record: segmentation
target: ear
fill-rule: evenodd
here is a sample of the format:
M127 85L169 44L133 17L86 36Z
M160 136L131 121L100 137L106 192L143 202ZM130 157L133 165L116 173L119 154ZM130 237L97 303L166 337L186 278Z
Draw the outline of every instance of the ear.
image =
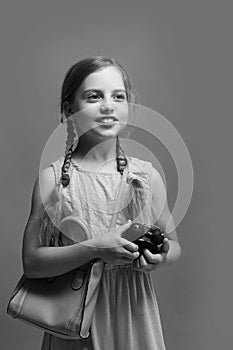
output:
M63 106L64 110L64 114L66 118L67 118L73 114L74 113L73 110L73 106L69 103L66 101L65 101Z

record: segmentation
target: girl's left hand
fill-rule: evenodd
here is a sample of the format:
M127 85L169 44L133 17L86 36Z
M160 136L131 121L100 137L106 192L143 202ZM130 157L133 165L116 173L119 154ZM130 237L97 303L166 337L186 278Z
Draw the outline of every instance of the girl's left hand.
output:
M140 257L134 260L133 265L135 269L136 270L145 272L149 272L156 269L157 268L162 264L166 263L167 255L169 248L169 241L166 237L163 242L162 251L161 253L157 254L153 254L147 249L145 249L143 255L140 255Z

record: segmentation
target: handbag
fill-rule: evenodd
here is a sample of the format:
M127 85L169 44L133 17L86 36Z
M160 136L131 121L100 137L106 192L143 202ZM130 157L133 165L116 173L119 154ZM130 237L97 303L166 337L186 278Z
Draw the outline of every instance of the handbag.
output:
M97 300L101 277L104 269L104 261L100 259L96 259L88 263L64 274L50 278L28 278L23 275L17 284L9 300L7 308L7 313L14 318L23 321L44 331L61 338L74 340L88 337L90 333L91 322ZM69 216L62 220L59 226L59 230L74 242L80 242L91 238L89 230L85 223L77 217ZM121 201L125 191L127 172L126 166L121 179L120 186L113 216L111 222L110 228L115 227Z

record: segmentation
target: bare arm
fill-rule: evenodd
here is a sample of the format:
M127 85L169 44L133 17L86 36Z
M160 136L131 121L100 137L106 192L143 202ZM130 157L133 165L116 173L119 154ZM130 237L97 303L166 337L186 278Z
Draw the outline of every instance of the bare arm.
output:
M127 259L135 259L136 255L137 246L131 243L123 247L123 243L128 243L128 241L122 239L119 234L111 237L114 238L110 241L111 236L106 236L101 239L95 239L89 240L87 245L79 243L63 247L51 247L41 246L39 239L39 220L40 210L42 203L46 201L54 188L55 184L53 169L50 167L41 172L39 185L39 179L36 180L32 196L30 215L24 232L22 253L24 273L27 277L33 278L50 277L62 274L83 265L96 258L101 258L106 261L121 262ZM126 230L130 224L128 224L117 230L118 234L122 230Z
M44 202L47 200L55 185L53 170L51 167L42 171L40 178L40 185L39 183L39 179L36 180L32 195L31 208L29 219L25 228L23 242L23 248L22 253L24 272L27 277L49 277L64 273L88 262L97 257L93 248L85 246L86 245L75 244L71 246L63 247L49 247L41 246L39 239L39 220L40 210L42 203L42 197Z
M157 170L153 169L152 178L152 195L154 215L157 218L156 225L160 227L165 234L165 238L163 246L163 252L160 254L153 254L146 250L145 249L144 255L137 259L136 267L143 270L147 271L151 271L157 267L162 265L166 266L177 261L181 254L181 249L176 231L174 222L171 215L168 205L167 200L166 188L160 175Z
M172 217L168 206L166 188L160 175L158 171L154 169L152 175L152 181L153 195L152 197L154 202L154 206L158 212L154 212L158 218L158 219L156 224L164 231L166 236L168 240L169 248L166 255L166 265L175 262L179 257L181 253L181 249L175 227L175 224Z

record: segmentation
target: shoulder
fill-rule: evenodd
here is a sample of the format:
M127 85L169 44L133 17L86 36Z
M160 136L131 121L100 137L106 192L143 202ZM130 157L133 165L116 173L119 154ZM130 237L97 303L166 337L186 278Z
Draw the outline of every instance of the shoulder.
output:
M58 173L63 161L61 157L50 165L50 166L40 171L40 172L35 181L32 194L31 205L31 213L37 212L41 205L46 203L55 189L57 184L58 184L59 175Z
M39 175L36 181L37 190L40 190L41 197L43 202L46 202L48 198L52 192L55 187L56 183L55 180L54 173L52 165L51 166L47 168L42 170Z
M129 171L137 173L145 173L150 174L152 171L152 163L148 161L146 161L136 157L130 157L132 156L128 157L129 161Z
M38 212L39 209L43 203L45 203L48 199L52 192L55 187L55 182L53 170L51 166L41 171L35 181L32 194L31 205L31 212L32 214Z
M130 171L135 172L142 172L150 174L151 178L151 180L154 184L158 184L163 185L164 183L161 175L159 171L154 167L150 161L143 160L139 158L135 157L128 157L129 161L129 165Z
M158 171L155 169L150 161L143 160L136 157L128 157L129 159L129 171L135 174L140 177L141 181L143 182L144 188L146 188L150 191L152 191L155 186L157 187L157 182L160 176Z
M152 197L153 201L159 205L159 203L163 205L162 206L166 204L167 200L167 191L165 182L162 177L158 170L153 167L152 168L151 181L151 185Z
M165 183L161 175L157 169L156 169L152 166L151 178L152 184L152 185L156 187L163 188L164 190L165 186Z
M142 178L147 179L148 182L151 189L154 194L154 195L159 196L164 198L166 195L166 188L165 181L158 170L153 166L151 162L140 159L136 157L128 157L130 162L129 170L134 173L140 174Z

